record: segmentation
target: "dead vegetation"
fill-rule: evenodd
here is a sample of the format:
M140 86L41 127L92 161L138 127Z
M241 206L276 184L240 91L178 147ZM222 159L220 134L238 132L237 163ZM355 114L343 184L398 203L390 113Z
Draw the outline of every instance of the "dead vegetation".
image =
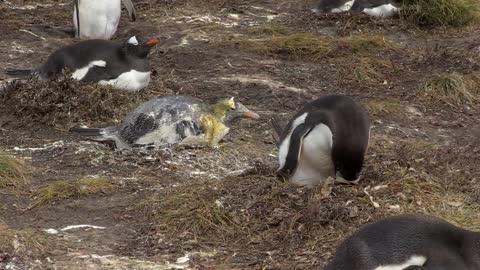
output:
M402 110L402 107L399 101L393 100L370 100L366 102L365 101L365 106L368 112L373 115L375 116L382 115L386 116L395 115L399 114Z
M475 106L480 99L480 75L476 73L468 74L462 74L455 72L451 73L445 73L435 74L424 82L418 91L419 95L428 97L438 102L442 102L454 107L467 105L470 106Z
M55 81L29 81L17 84L2 97L0 97L1 102L8 105L8 111L16 116L26 120L33 121L56 127L57 129L67 130L74 126L94 124L103 125L112 123L115 119L120 120L133 108L139 103L147 98L145 93L132 93L125 91L117 90L110 87L95 85L88 85L77 82L71 79L66 79Z
M54 203L62 200L78 198L84 196L112 190L115 187L105 179L96 177L85 177L76 181L58 180L52 182L38 189L34 192L34 198L32 203L29 208L33 208L41 205Z
M27 167L23 161L13 156L7 154L0 151L0 189L8 188L13 189L19 189L24 187L30 183L30 176Z
M12 230L0 222L0 252L9 256L19 256L23 258L27 257L35 257L42 256L51 252L56 249L58 244L46 234L47 233L31 230Z
M315 62L322 61L329 58L333 58L343 56L361 56L373 51L394 48L395 44L382 36L362 35L354 35L349 37L335 38L324 37L310 33L296 33L285 35L275 35L268 38L256 39L242 38L233 38L228 41L221 42L219 46L233 46L248 51L254 52L263 55L273 56L274 55L282 56L291 59L303 59Z
M479 22L480 16L480 6L477 0L404 0L402 7L401 16L407 21L417 25L426 26L452 26L457 27Z

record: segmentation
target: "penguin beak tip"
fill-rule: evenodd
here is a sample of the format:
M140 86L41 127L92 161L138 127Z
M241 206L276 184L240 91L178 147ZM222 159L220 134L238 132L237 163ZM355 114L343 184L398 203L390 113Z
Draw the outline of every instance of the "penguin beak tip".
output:
M244 117L256 120L260 118L261 117L257 114L251 111L246 111L248 112L243 112L243 115Z

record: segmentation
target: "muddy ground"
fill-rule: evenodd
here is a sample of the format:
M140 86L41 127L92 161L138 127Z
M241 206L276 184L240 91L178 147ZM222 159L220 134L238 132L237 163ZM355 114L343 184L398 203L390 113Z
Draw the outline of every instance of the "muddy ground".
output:
M400 213L423 213L437 215L468 229L480 230L480 140L478 99L450 103L423 93L421 86L437 73L473 74L478 71L480 62L480 30L477 26L459 29L417 28L398 19L374 19L361 15L316 16L308 13L308 2L259 0L243 1L150 0L134 2L140 15L135 23L123 17L115 39L121 41L133 33L161 37L161 43L149 55L154 75L148 88L141 94L122 97L104 105L115 107L111 116L84 114L85 106L72 107L72 113L89 119L58 117L55 105L45 112L27 105L31 92L64 90L55 83L43 84L28 82L18 91L0 99L0 150L26 161L32 182L21 190L0 189L0 228L21 232L32 231L47 239L34 248L16 245L13 251L0 251L0 269L319 269L333 256L335 246L362 224ZM347 94L363 104L370 111L372 124L371 143L361 183L353 186L338 185L309 188L294 188L275 175L277 150L271 136L270 117L277 115L285 119L304 103L322 94ZM108 146L86 141L67 130L78 125L101 126L115 124L131 108L153 96L173 94L189 95L204 99L232 94L262 117L256 122L245 120L237 123L218 149L177 149L112 151ZM75 41L63 32L71 25L71 3L67 1L29 1L12 0L0 2L0 68L37 66L55 49ZM74 183L85 177L104 179L109 184L93 192L47 201L39 201L39 190L58 181ZM299 34L322 37L334 45L325 53L284 43L268 50L261 46ZM68 226L82 224L98 226L60 230ZM75 85L64 88L79 87L92 92L91 86ZM369 41L354 43L355 36ZM93 104L99 99L85 100Z

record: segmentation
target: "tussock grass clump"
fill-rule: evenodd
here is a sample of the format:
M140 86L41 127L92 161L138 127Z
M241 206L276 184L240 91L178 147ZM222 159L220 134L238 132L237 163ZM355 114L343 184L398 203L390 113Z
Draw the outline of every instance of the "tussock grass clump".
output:
M142 100L142 93L132 93L125 91L114 89L108 86L90 85L83 84L68 78L67 79L55 81L29 81L17 84L2 97L0 98L0 102L6 104L8 109L17 116L33 121L42 123L62 129L66 129L83 124L111 124L112 119L120 119L124 117L127 112Z
M405 0L403 2L401 14L404 19L415 24L425 26L455 26L453 27L464 26L479 21L480 15L480 3L476 0Z
M264 55L278 55L293 58L307 59L311 61L320 61L326 58L330 58L354 54L360 56L369 53L371 50L381 48L393 48L394 44L380 36L360 35L342 38L336 38L324 37L309 33L297 33L286 35L275 35L269 38L256 40L243 38L235 38L232 40L219 45L231 46L232 45L244 50L253 52Z
M366 102L365 101L365 106L368 112L372 114L373 115L395 115L401 112L402 108L401 104L397 101L393 100L370 100Z
M5 188L12 188L16 189L24 187L30 183L30 178L27 167L24 162L18 159L13 156L0 152L0 189Z
M183 233L187 232L195 238L199 238L220 237L233 234L238 225L229 214L222 202L217 183L210 181L191 182L185 185L166 190L157 195L148 198L140 204L149 217L154 221L156 229L174 234Z
M419 90L419 94L425 96L429 97L434 100L442 102L452 106L471 105L475 105L480 99L480 75L477 73L464 75L456 72L451 73L442 73L434 75L423 83Z
M55 181L37 190L34 194L34 200L30 208L63 200L73 198L77 198L88 195L103 192L107 192L115 187L103 178L88 177L77 180L79 181L71 181L61 180Z
M49 235L43 232L36 231L30 230L14 230L10 229L5 225L0 224L0 252L8 254L10 256L37 256L45 254L54 250L56 246L56 244L53 240L49 238Z

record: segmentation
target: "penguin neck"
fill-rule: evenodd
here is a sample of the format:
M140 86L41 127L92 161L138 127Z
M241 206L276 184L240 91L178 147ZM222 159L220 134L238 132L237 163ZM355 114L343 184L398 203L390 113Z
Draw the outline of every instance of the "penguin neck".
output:
M213 106L210 113L222 123L225 124L228 114L226 110L219 105L213 105Z

